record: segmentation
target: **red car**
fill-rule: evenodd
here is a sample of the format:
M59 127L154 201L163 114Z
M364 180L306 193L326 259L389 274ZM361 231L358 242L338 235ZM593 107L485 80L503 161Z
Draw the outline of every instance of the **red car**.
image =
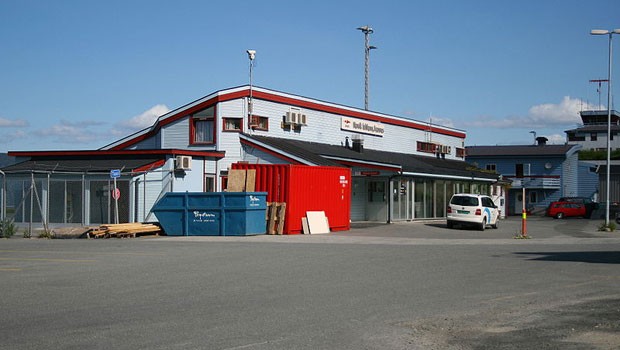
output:
M557 219L561 219L565 217L587 217L587 213L585 205L583 203L569 202L552 202L547 209L547 216L553 217Z

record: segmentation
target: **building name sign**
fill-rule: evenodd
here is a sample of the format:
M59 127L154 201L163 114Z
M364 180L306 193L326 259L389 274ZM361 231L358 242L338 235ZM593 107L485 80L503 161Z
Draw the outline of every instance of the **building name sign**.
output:
M373 135L378 136L383 136L385 131L383 124L375 122L352 118L346 117L341 117L341 129L344 130L361 133Z

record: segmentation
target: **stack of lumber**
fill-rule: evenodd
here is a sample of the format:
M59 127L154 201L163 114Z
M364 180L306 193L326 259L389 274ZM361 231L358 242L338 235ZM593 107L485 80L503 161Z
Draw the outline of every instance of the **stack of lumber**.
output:
M87 238L109 238L113 237L122 238L134 238L138 236L149 235L159 235L162 229L158 226L153 224L131 223L127 223L125 224L107 224L91 229L87 234Z

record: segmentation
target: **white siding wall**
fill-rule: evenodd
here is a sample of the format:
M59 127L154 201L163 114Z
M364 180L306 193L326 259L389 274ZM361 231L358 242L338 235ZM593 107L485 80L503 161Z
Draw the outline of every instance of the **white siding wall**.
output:
M188 147L189 143L189 118L186 117L172 123L163 127L161 131L161 139L162 148L167 149L174 148L183 149Z
M243 156L242 160L250 163L261 164L289 164L281 159L270 154L257 149L252 147L244 146L243 149Z
M148 149L157 149L161 148L161 131L154 136L142 141L135 144L128 148L129 149L133 150Z
M457 137L389 124L384 124L385 132L383 137L365 134L360 134L341 130L341 115L308 109L302 109L302 113L306 114L308 126L302 126L300 131L282 128L281 124L285 115L290 110L288 105L262 100L254 99L254 115L269 118L269 131L254 130L248 132L252 134L283 138L286 138L337 145L343 144L346 137L361 136L364 140L364 148L394 152L418 154L429 154L417 152L417 141L434 142L449 146L453 149L447 158L456 159L456 147L463 147L463 139ZM244 114L244 104L241 99L220 104L220 115L232 116ZM222 141L221 146L227 146ZM233 111L237 108L238 112Z
M192 192L202 192L203 190L204 177L203 172L204 161L202 160L192 159L192 164L191 169L183 172L175 173L174 180L173 188L174 192L183 192L187 191Z
M562 186L563 196L577 196L578 192L578 154L576 151L573 155L569 156L563 164Z
M218 150L226 150L226 157L220 161L220 165L221 169L226 169L233 163L243 160L242 155L242 148L240 144L239 136L239 132L228 132L222 131L223 125L223 118L243 118L245 113L244 104L245 99L238 99L236 100L228 101L218 104L217 111L217 128L218 132L217 137ZM247 117L243 121L242 129L245 130L247 126Z

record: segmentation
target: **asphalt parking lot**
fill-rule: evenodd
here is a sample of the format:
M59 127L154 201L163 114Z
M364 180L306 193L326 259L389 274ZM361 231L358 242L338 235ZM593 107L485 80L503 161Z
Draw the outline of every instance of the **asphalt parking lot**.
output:
M403 223L386 225L356 224L350 231L319 235L229 237L168 237L128 239L30 239L16 238L0 240L0 277L3 295L0 301L0 349L410 349L617 349L620 344L620 233L597 232L598 220L573 219L557 220L538 217L528 221L531 239L514 239L522 223L515 217L502 221L499 230L447 229L443 222Z

